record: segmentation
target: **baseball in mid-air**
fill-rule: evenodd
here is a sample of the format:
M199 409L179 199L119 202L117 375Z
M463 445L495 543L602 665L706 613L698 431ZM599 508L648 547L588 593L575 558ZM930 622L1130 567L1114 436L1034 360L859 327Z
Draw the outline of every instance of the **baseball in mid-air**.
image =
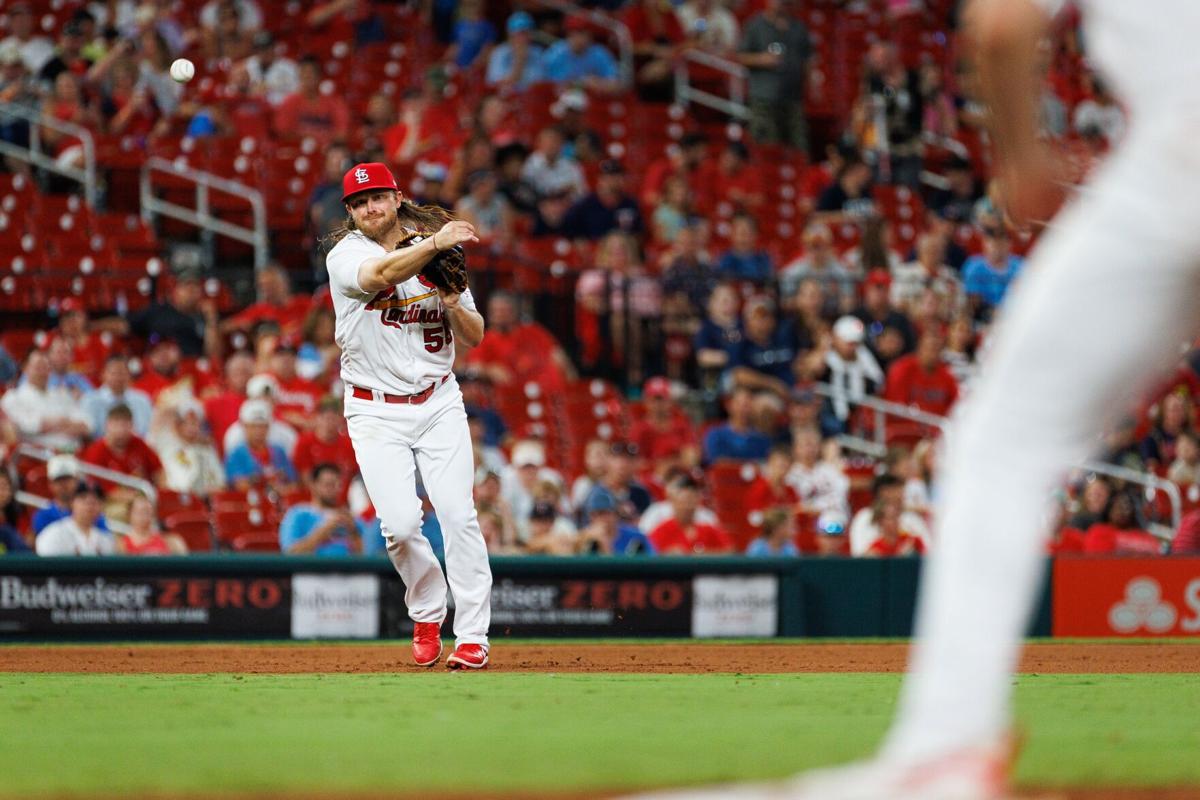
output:
M185 83L191 80L195 74L195 65L189 59L183 58L178 58L171 64L169 72L171 78L180 83Z

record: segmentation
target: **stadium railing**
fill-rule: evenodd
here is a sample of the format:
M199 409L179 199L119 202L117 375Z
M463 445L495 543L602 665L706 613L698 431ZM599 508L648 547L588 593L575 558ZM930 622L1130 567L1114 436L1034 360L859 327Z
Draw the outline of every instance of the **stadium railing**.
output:
M743 66L733 61L699 49L691 48L683 51L675 64L675 89L677 102L685 107L691 103L708 107L742 120L749 120L749 111L745 101L748 70ZM691 64L728 76L729 97L724 97L692 85L690 70Z
M95 137L87 128L45 115L38 111L15 104L4 104L0 111L0 118L15 117L29 122L29 147L23 147L12 142L0 140L0 153L38 168L83 184L86 203L94 209L98 199L97 165ZM79 140L83 153L83 168L64 163L59 163L58 159L46 153L43 148L41 138L42 126Z
M594 27L606 30L611 34L617 43L618 55L618 62L622 85L629 88L633 82L633 42L628 28L625 24L602 13L565 0L538 0L539 5L559 11L565 15L583 17Z

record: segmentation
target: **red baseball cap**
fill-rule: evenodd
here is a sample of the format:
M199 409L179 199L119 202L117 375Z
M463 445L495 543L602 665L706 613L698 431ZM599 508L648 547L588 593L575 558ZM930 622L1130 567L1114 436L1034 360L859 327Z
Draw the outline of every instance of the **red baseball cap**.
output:
M648 379L645 383L643 389L643 395L647 398L657 397L658 398L670 398L671 394L670 382L664 377L660 376L656 376Z
M343 198L344 202L351 196L359 192L378 189L385 189L398 191L398 186L392 173L385 164L377 162L359 163L344 174L343 181Z
M886 270L880 269L875 269L870 271L866 278L865 283L866 286L876 286L884 288L890 287L891 283L891 279L890 275Z
M86 312L81 301L73 297L68 297L60 301L59 306L60 315L76 312Z
M571 15L566 18L564 25L565 32L569 33L579 31L590 31L591 27L589 21L581 16L575 15Z

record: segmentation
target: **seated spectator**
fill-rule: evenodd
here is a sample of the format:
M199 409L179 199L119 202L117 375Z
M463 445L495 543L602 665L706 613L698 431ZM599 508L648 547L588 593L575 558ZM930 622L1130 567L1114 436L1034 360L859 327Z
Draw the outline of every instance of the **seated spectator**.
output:
M695 554L716 555L732 552L735 543L721 527L697 521L696 514L700 501L700 485L690 476L685 476L677 482L672 498L673 516L660 524L647 535L656 553L667 555L688 555Z
M1092 524L1085 532L1083 553L1091 555L1106 554L1129 554L1156 555L1163 552L1163 542L1140 527L1136 520L1134 500L1129 493L1123 491L1114 495L1108 505L1103 521Z
M804 254L785 266L779 275L779 291L786 306L793 307L795 297L803 280L815 280L820 284L826 296L835 299L835 305L840 309L850 309L853 305L857 292L856 277L840 258L833 246L833 237L827 225L820 223L813 223L806 227L803 236Z
M1080 507L1067 523L1068 527L1082 531L1086 531L1094 524L1102 523L1106 517L1109 504L1113 494L1113 488L1107 479L1098 475L1092 474L1086 476L1081 498Z
M800 354L799 343L790 320L777 321L772 301L767 296L758 296L747 301L743 308L743 336L731 354L729 365L733 381L739 385L772 391L783 397L787 396L796 379L794 365Z
M990 319L992 314L1002 301L1009 287L1023 266L1023 259L1011 252L1011 242L1007 231L1001 226L984 229L983 254L969 257L964 264L962 270L964 288L972 314L976 318Z
M849 480L838 465L822 458L822 441L820 432L815 426L796 429L793 433L792 455L793 460L785 480L797 496L800 511L810 514L819 514L829 511L844 511L849 508Z
M222 463L216 449L204 428L204 409L198 402L190 399L175 406L171 428L155 439L155 450L163 466L166 487L176 492L205 497L225 487L225 477Z
M129 499L126 511L128 531L118 536L115 541L117 553L123 555L186 555L188 551L187 545L180 536L170 533L165 534L160 530L155 517L154 504L144 494L136 493Z
M542 481L562 482L561 476L554 470L546 466L545 447L540 441L526 439L514 443L511 453L510 464L501 473L501 496L511 510L518 540L524 541L529 538L528 520L534 506L536 489Z
M676 8L676 14L685 36L688 45L718 54L728 54L737 46L739 39L739 27L737 19L733 13L717 0L687 0Z
M34 541L32 536L27 538L23 536L20 530L21 511L15 499L15 490L13 479L7 470L0 469L0 555L27 553L31 552L30 543Z
M280 103L274 114L274 128L276 135L283 138L299 137L311 137L327 143L336 140L344 140L349 133L350 123L349 109L344 100L337 93L323 94L320 90L322 64L318 57L309 55L302 58L299 64L299 88Z
M746 555L754 557L796 557L801 554L793 541L792 516L788 510L781 508L774 508L765 513L759 535L747 545Z
M102 506L101 492L96 486L80 483L72 494L69 514L44 528L36 539L36 553L41 556L68 556L111 555L115 553L115 543L112 535L98 527Z
M1050 534L1046 549L1047 554L1053 556L1082 554L1084 550L1085 537L1083 532L1074 528L1070 527L1068 518L1069 512L1068 498L1064 491L1056 491L1054 496L1053 515L1051 523L1048 527Z
M459 69L466 70L472 67L476 62L487 63L492 48L498 37L494 26L483 14L483 3L479 0L462 0L458 5L459 17L452 30L450 45L445 52L444 59Z
M106 417L103 435L89 444L79 455L81 461L149 482L157 486L164 485L163 465L158 456L150 446L134 433L132 412L127 406L119 405L111 408ZM114 493L123 494L130 490L111 481L100 479L99 484L111 497Z
M718 277L723 280L746 281L761 285L771 279L773 268L770 255L759 247L758 236L758 228L754 218L746 214L738 214L732 220L731 247L717 261L716 269Z
M168 300L155 302L130 316L128 324L121 320L108 320L101 325L117 335L125 335L131 332L143 338L175 342L184 357L192 358L207 355L211 357L219 355L221 346L216 305L205 297L199 274L194 272L186 272L177 275Z
M97 105L84 93L81 76L69 71L58 73L52 84L52 90L44 99L41 109L42 117L79 126L98 134L104 126ZM40 128L41 146L50 150L59 166L66 167L82 168L84 163L84 148L79 138L43 124Z
M577 201L568 212L565 224L570 236L590 240L597 240L615 230L634 236L640 236L644 229L644 223L638 203L625 189L625 169L618 160L608 159L601 163L595 190Z
M679 468L675 468L665 476L663 482L665 499L652 503L639 519L637 527L641 530L654 530L662 523L674 517L674 507L673 498L680 485L690 480L697 480L694 471ZM710 509L702 505L696 509L695 518L697 522L715 526L719 526L719 517Z
M1177 436L1175 442L1176 457L1168 469L1167 474L1168 479L1177 484L1184 485L1191 485L1200 483L1200 441L1195 433L1191 431L1184 431Z
M259 29L254 33L252 43L255 52L244 62L252 83L254 93L263 96L272 107L277 107L290 95L298 90L300 85L299 66L296 61L277 52L274 38L269 31Z
M963 386L974 378L977 371L976 358L976 337L972 321L965 314L953 318L948 325L946 343L942 358L959 384Z
M970 223L974 216L975 206L981 195L978 183L974 175L970 161L956 156L945 168L946 188L936 190L931 194L927 207L944 219L960 224Z
M690 306L694 316L702 309L706 307L717 282L712 256L704 246L707 223L697 218L689 218L686 225L678 230L672 246L663 255L659 263L666 266L662 276L662 288L664 296L664 305L674 297Z
M904 482L904 509L921 514L927 518L932 509L930 485L930 477L932 473L932 455L934 451L934 439L922 439L912 448L900 446L890 448L884 462L887 472L895 475Z
M876 209L871 190L871 169L856 154L845 160L836 176L835 181L819 195L815 207L814 220L831 224L839 224L843 222L854 222L876 214Z
M134 420L134 432L141 437L148 436L153 410L153 406L149 397L145 392L132 387L132 380L126 356L112 353L105 361L101 385L83 398L82 406L90 421L92 435L101 435L108 412L118 405L123 405L130 409Z
M663 187L662 198L652 214L653 240L660 244L674 244L681 232L688 227L693 211L688 186L684 178L678 175L670 175L666 180Z
M546 79L554 83L567 84L579 84L588 90L601 93L611 93L621 90L618 67L615 57L602 45L594 42L590 23L581 16L568 16L564 24L565 38L556 42L545 51L543 58L543 70Z
M526 160L521 172L521 177L535 188L540 198L555 195L564 190L568 190L573 197L583 196L587 190L586 180L579 164L565 155L563 149L565 138L561 129L552 126L542 129L537 135L534 150Z
M574 194L572 189L564 187L538 197L533 217L533 224L530 236L535 239L548 238L565 238L570 233L566 225L568 213L573 204ZM526 186L530 184L522 179Z
M866 334L865 342L881 365L885 367L901 355L912 352L916 345L916 330L906 315L892 306L890 300L891 277L886 270L876 269L868 273L863 285L863 302L854 312L854 316L862 320Z
M679 406L672 402L670 381L660 375L647 380L642 388L646 409L645 415L634 423L630 431L630 440L644 459L655 466L656 472L678 466L688 469L695 467L699 462L699 448L695 429L687 415Z
M686 181L693 194L697 194L701 189L700 178L707 157L708 143L705 135L697 131L691 131L684 134L676 147L672 147L660 158L654 161L646 168L639 195L642 205L647 208L654 208L661 202L666 179L673 175L681 177Z
M859 318L852 316L843 316L834 324L831 346L824 352L824 367L816 377L831 385L832 396L828 398L822 416L822 428L844 432L848 429L852 407L867 396L876 394L883 387L884 373L868 348L862 345L865 334L865 327Z
M340 349L336 343L336 319L332 309L321 305L315 305L305 319L297 352L296 372L301 378L317 382L321 386L329 386L340 374Z
M745 504L752 515L760 516L774 509L784 508L790 513L800 498L788 481L792 465L791 446L781 443L772 446L764 463L755 479L746 490Z
M521 172L529 151L520 141L497 147L495 159L499 194L505 198L519 220L529 220L534 218L538 209L538 194L532 185L522 177Z
M224 381L218 392L204 400L204 410L214 441L219 448L223 448L226 434L237 421L240 408L246 397L246 390L248 383L254 374L254 361L251 355L244 351L237 351L227 358L224 365Z
M1171 392L1163 397L1157 409L1151 411L1151 417L1154 421L1153 427L1141 442L1141 454L1147 468L1156 472L1170 465L1176 459L1176 444L1180 435L1191 430L1191 421L1194 415L1192 399L1182 392Z
M30 2L17 2L8 7L8 36L0 42L6 48L15 48L19 54L23 64L30 73L37 74L54 57L55 51L54 45L50 39L37 34L36 22Z
M488 328L484 341L467 353L466 364L481 368L494 385L501 387L523 386L530 382L536 383L543 392L551 393L565 389L567 381L576 378L574 366L560 345L545 327L536 322L522 322L519 317L516 298L507 292L495 291L489 296L486 317Z
M655 552L648 538L637 528L620 520L614 497L606 493L596 496L596 501L590 509L588 523L580 532L578 540L579 553L595 555L647 555Z
M256 400L264 404L270 413L268 441L272 446L279 447L290 460L295 451L299 436L295 428L274 416L275 400L279 392L278 384L271 375L259 374L252 377L246 384L246 401ZM239 408L239 419L227 429L223 438L223 450L226 455L246 440L246 433L240 417L240 409L246 405L244 401Z
M893 306L903 309L916 300L926 288L931 288L953 309L957 311L965 301L962 285L956 273L945 261L945 242L939 237L926 233L919 236L916 247L916 260L901 265L893 270L893 279L890 299Z
M257 301L222 323L220 328L225 332L236 330L248 330L265 321L271 321L278 325L280 332L285 335L298 334L312 306L312 300L308 295L291 293L290 280L287 269L278 263L271 263L255 273Z
M737 351L743 336L738 314L738 295L731 285L722 283L716 286L709 297L706 315L695 337L694 346L698 366L703 369L724 371L730 364L733 354Z
M361 553L364 548L364 540L374 533L370 525L351 514L344 501L344 477L337 465L329 463L320 463L312 469L309 485L313 501L292 506L281 521L279 533L281 553L294 555L343 556Z
M874 499L870 507L861 509L853 518L849 532L850 554L854 556L882 556L905 555L924 552L925 543L929 541L928 526L919 514L904 510L904 484L898 477L886 473L876 478L872 487Z
M78 462L73 455L57 455L48 460L46 469L51 491L51 496L49 505L35 512L32 521L32 527L35 535L40 534L49 525L70 515L72 498L80 483ZM108 530L105 522L102 517L97 525L103 530Z
M517 555L524 552L516 537L514 528L506 523L505 519L500 515L492 511L478 512L478 521L482 537L489 555Z
M468 193L457 201L455 210L460 218L472 224L481 240L493 242L505 246L513 240L513 212L506 198L497 192L497 181L495 173L489 170L480 170L470 174L467 179Z
M617 382L630 373L639 374L644 365L646 333L661 315L661 299L658 282L649 276L642 265L636 241L620 230L611 230L596 247L594 268L585 270L579 275L575 288L575 327L581 368L586 374L604 376Z
M884 399L929 413L944 417L948 415L958 396L958 384L949 368L942 360L944 338L938 330L930 329L923 333L918 342L915 352L897 359L888 369Z
M723 424L710 429L704 438L703 451L703 463L707 465L719 461L729 460L736 461L760 461L766 459L770 446L770 438L751 429L751 417L754 395L750 389L736 386L729 395L727 404L728 420Z
M633 524L650 505L652 499L647 489L635 479L637 453L636 446L621 441L611 444L603 473L588 495L583 506L583 523L588 523L592 508L599 506L608 507L614 503L621 520Z
M344 480L343 498L351 480L358 471L356 457L349 437L345 430L342 402L338 397L328 396L322 399L316 413L311 429L300 434L293 453L293 465L300 475L310 475L319 464L332 464L338 468Z
M53 450L75 451L91 432L90 420L79 404L66 388L53 388L49 385L50 363L45 351L33 349L25 357L21 379L17 387L8 390L0 400L0 407L17 428L22 440Z
M569 495L569 504L579 521L584 518L584 506L593 489L598 485L606 473L611 443L600 439L592 439L585 445L583 457L584 463L584 472L573 481Z
M533 19L526 11L517 11L509 16L506 25L507 40L492 49L489 55L485 80L488 85L504 89L509 88L522 92L532 85L545 80L543 69L543 48L532 41L532 33L536 27Z
M847 555L848 551L846 534L849 526L846 515L842 510L828 510L821 513L817 519L815 529L815 537L817 549L816 555L823 557Z
M52 334L52 339L62 339L67 343L70 352L65 361L65 366L53 368L56 373L81 375L90 382L99 377L107 358L113 351L112 335L97 331L90 331L88 317L82 303L76 297L69 297L59 302L59 317L58 326ZM51 354L52 367L56 358ZM81 390L83 384L77 384Z
M743 141L731 139L727 142L715 162L700 172L700 180L707 190L699 205L707 217L719 210L720 203L728 203L746 214L755 215L760 212L767 199L763 190L764 178L757 165L751 163L749 150Z
M156 403L160 395L182 384L193 382L193 376L185 372L182 367L182 355L180 345L172 339L151 334L143 360L143 370L132 386L150 397L151 401Z
M577 534L573 525L562 515L554 504L543 502L534 505L529 518L529 540L526 542L524 552L531 554L566 556L574 554L578 547L576 540Z
M216 62L223 59L233 62L239 61L249 56L252 51L252 42L249 30L243 28L240 6L234 3L220 3L217 8L215 24L205 28L202 39L203 43L202 53L207 60Z
M242 492L252 488L273 490L280 495L287 494L298 480L295 470L286 452L280 446L269 443L268 434L272 419L270 404L261 400L249 400L243 404L239 412L239 420L244 431L244 441L234 447L228 448L225 463L225 472L230 486Z
M278 340L270 356L270 377L274 379L277 390L273 412L276 418L299 430L306 430L312 427L317 409L327 392L321 385L298 374L297 339L290 337L285 337Z
M488 448L499 448L509 436L509 430L502 417L495 407L497 399L489 377L479 369L469 368L457 376L463 396L465 410L469 421L478 417L481 423L479 443ZM501 463L506 460L501 456Z

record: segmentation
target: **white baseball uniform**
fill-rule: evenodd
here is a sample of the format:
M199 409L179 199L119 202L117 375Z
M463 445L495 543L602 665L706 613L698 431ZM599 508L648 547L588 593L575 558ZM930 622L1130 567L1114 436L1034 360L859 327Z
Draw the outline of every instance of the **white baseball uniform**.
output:
M1067 466L1096 449L1100 435L1196 333L1200 295L1200 67L1195 37L1200 28L1200 3L1190 0L1136 3L1125 0L1079 0L1090 54L1131 112L1127 136L1046 232L1001 310L996 335L971 396L959 407L947 438L935 539L922 584L917 623L918 640L897 718L884 752L901 759L929 759L975 745L993 745L1008 727L1011 680L1043 568L1044 525L1050 492L1063 479ZM1050 15L1058 11L1063 0L1036 0Z
M491 574L486 547L478 523L472 494L474 468L471 441L461 393L452 372L454 345L450 325L436 289L417 276L379 293L362 291L358 283L358 270L364 260L386 256L385 248L359 232L352 232L335 245L326 258L336 319L336 340L342 351L341 377L346 386L345 412L351 439L366 488L380 517L388 554L406 586L406 604L414 622L442 622L447 612L447 584L430 544L421 533L422 513L415 482L418 469L441 525L445 548L446 571L455 602L455 644L489 644ZM428 394L421 403L385 402L386 396L410 396ZM474 299L468 289L459 300L463 307L475 311ZM369 391L371 400L355 396L355 386Z

